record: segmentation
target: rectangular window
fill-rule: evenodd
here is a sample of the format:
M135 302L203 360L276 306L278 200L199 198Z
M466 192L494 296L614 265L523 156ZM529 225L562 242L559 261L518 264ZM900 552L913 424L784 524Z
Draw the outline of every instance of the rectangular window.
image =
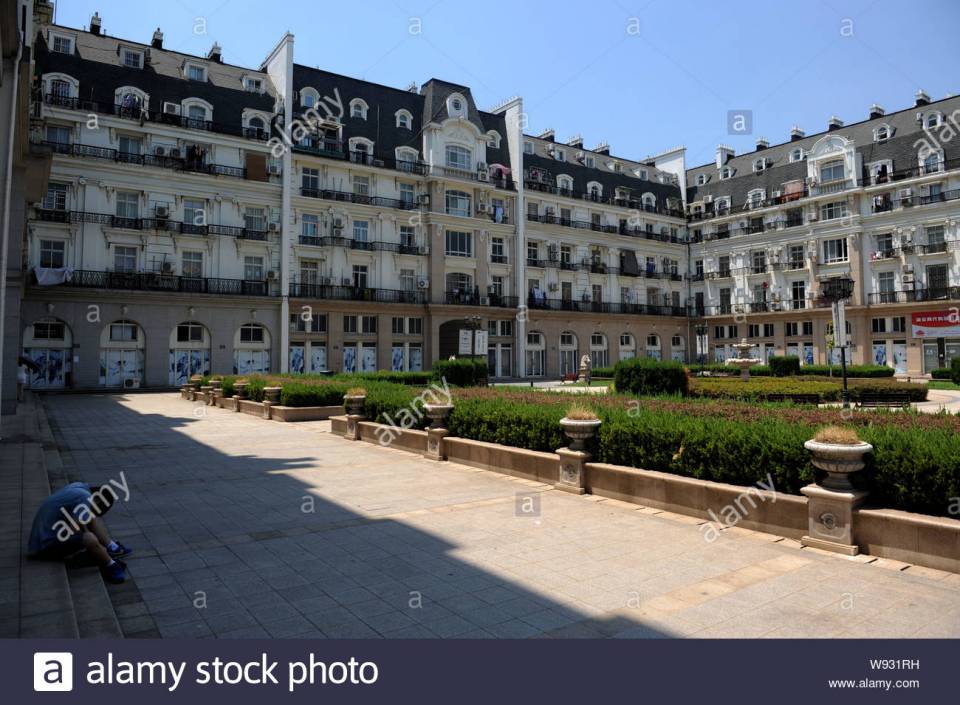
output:
M905 317L901 316L892 318L892 331L896 333L902 333L906 332L906 321Z
M319 263L317 260L303 259L300 262L300 283L307 285L314 286L319 283Z
M370 192L370 182L369 177L361 176L353 176L353 193L356 195L369 196Z
M445 232L446 238L446 255L452 256L469 257L473 257L472 244L472 232L452 231L449 230Z
M254 92L260 92L262 89L262 80L253 78L245 78L245 87L247 91Z
M182 276L192 278L201 278L203 275L203 251L184 251L182 255L182 261L181 270Z
M114 247L114 271L124 273L131 273L136 271L137 265L137 248L130 246L118 246Z
M766 268L766 253L763 251L754 251L751 253L752 263L752 273L757 274L761 274L765 272Z
M43 204L44 209L61 210L66 210L67 204L67 184L50 183Z
M368 288L368 267L365 265L353 265L352 270L352 275L353 285L355 288L364 289Z
M65 324L52 321L39 321L33 324L33 336L35 340L63 340L65 337Z
M410 335L422 335L423 331L423 319L419 317L407 317L407 333Z
M199 199L192 199L184 198L183 201L184 218L183 222L188 225L200 227L206 224L205 210L206 202Z
M65 265L65 242L57 240L40 240L40 267L45 268L63 268Z
M135 192L118 191L116 195L116 215L121 218L132 219L137 219L139 216L139 194Z
M391 325L392 334L397 335L403 335L405 332L405 318L401 317L393 316L392 319L392 327Z
M312 214L304 214L302 217L302 235L309 237L318 237L320 230L320 224L319 216Z
M202 342L203 338L203 328L200 324L190 323L184 323L177 326L177 342Z
M123 49L123 65L127 68L133 68L138 69L142 68L143 62L143 57L142 53L128 49Z
M400 183L398 188L401 202L410 205L415 202L415 190L414 185L407 183Z
M497 263L506 263L506 257L504 251L504 239L501 237L493 237L491 241L491 261Z
M446 156L446 166L452 168L464 170L469 170L471 167L471 152L466 148L454 145L447 145L445 154Z
M774 324L770 323L765 323L767 324L763 324L763 336L769 338L775 336L775 331Z
M301 185L302 189L309 192L319 190L319 170L314 168L303 168L301 175Z
M244 279L247 281L264 281L264 269L263 258L259 256L244 256Z
M498 298L503 296L504 286L504 278L501 276L492 276L491 281L490 292L491 296Z
M264 339L264 329L262 326L255 324L249 324L240 327L240 341L247 343L261 343Z
M790 269L803 269L805 266L805 251L803 245L790 245L788 252L788 263Z
M464 217L471 217L471 209L470 196L464 192L456 191L447 191L445 194L445 212L450 215L454 215Z
M721 339L725 338L726 331L724 326L715 326L714 335L714 339Z
M137 331L137 327L135 324L121 323L110 324L110 331L109 336L111 341L116 342L131 342L138 340Z
M369 232L369 222L364 220L355 220L353 223L353 240L359 242L368 242Z
M416 247L415 227L413 226L399 226L400 243L402 247L411 248Z
M820 170L820 179L823 183L843 180L845 175L844 172L844 165L842 161L838 161L823 165Z
M887 331L886 324L887 318L872 318L872 333L886 333Z
M187 70L187 77L189 80L200 81L206 81L206 72L204 67L195 65L188 65Z
M378 319L377 316L367 316L363 316L361 321L362 327L362 333L369 334L373 334L377 333L377 323Z
M357 315L344 315L343 318L343 333L357 333Z
M796 322L785 322L785 337L797 337L799 334L799 324Z
M791 283L791 292L792 302L791 300L792 309L797 310L806 308L806 284L804 280L798 280Z
M839 201L822 205L820 211L822 220L828 220L842 218L847 215L847 205L846 201Z
M848 247L846 238L838 238L824 241L823 245L824 263L831 263L844 262L848 261Z
M71 142L71 136L72 130L68 127L53 125L48 125L46 128L46 141L58 145L69 145Z
M878 280L878 291L882 293L891 293L895 291L895 276L894 272L882 272L877 274ZM886 302L892 302L892 297L891 300Z
M73 42L72 38L57 35L53 35L52 50L57 53L69 54L73 54Z
M253 231L263 232L267 230L267 218L265 208L259 207L247 207L244 212L245 229Z
M748 324L748 337L753 338L760 337L760 328L759 324Z
M813 336L813 321L806 321L802 323L802 332L804 336Z
M405 291L414 291L416 288L416 279L414 270L410 269L400 269L400 275L401 289Z
M119 135L119 151L122 159L125 156L140 156L142 152L142 139L136 137L125 135Z

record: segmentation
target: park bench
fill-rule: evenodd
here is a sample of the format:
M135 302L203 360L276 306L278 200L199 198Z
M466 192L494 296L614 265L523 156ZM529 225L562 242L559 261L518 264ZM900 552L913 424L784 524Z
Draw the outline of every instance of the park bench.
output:
M802 393L788 394L781 394L771 394L766 396L766 401L776 401L774 402L790 401L797 404L807 404L818 405L820 401L819 395L815 394L806 394Z
M905 392L866 392L861 395L857 405L858 408L909 408L911 403L910 394Z

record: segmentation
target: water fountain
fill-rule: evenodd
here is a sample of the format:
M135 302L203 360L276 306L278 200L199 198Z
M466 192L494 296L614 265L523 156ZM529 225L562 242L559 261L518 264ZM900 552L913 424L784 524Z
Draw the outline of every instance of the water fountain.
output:
M749 357L750 350L754 347L746 338L742 338L740 342L732 345L736 351L737 357L726 360L725 364L740 368L741 380L745 381L750 379L749 369L754 366L761 364L763 361L757 358Z

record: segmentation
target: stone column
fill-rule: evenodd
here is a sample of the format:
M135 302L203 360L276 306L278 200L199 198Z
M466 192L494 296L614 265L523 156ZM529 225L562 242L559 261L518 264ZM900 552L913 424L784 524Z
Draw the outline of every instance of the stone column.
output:
M364 420L363 409L365 401L365 395L358 395L354 396L345 396L344 401L347 414L347 428L345 434L345 438L349 440L356 441L360 440L360 428L359 423Z
M213 394L212 393L213 387L208 385L204 385L200 387L200 390L203 395L204 405L212 405Z
M234 408L234 412L240 412L240 400L247 400L247 389L246 391L247 383L245 382L234 382L234 392L235 390L234 399L235 403Z
M272 406L279 404L280 399L281 387L264 387L263 416L266 420L272 418Z
M424 404L425 414L433 421L427 431L427 447L423 457L444 462L447 458L445 444L445 438L450 434L447 425L447 420L453 409L453 404Z
M563 418L560 422L564 432L572 441L568 448L561 448L556 451L559 457L559 465L558 480L554 488L576 494L584 494L586 490L586 475L585 464L591 460L591 456L585 449L585 442L593 437L601 424L600 419L575 419Z

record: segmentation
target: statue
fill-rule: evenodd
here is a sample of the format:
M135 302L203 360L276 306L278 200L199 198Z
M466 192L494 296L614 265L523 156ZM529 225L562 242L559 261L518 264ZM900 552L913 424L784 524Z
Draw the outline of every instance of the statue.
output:
M583 355L580 361L578 382L589 385L591 381L591 358L587 355Z

